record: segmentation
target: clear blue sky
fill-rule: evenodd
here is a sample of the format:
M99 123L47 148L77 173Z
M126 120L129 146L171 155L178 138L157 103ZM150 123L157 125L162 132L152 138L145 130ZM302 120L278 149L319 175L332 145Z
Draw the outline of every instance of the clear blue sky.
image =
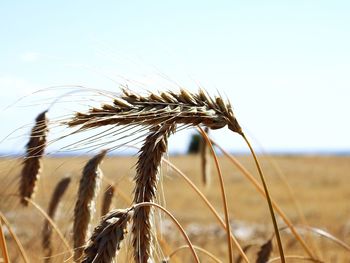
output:
M231 100L238 119L249 135L257 140L269 151L287 151L350 150L350 102L350 1L320 1L297 1L55 1L1 1L0 6L0 101L2 126L0 132L1 139L15 129L29 122L40 111L40 107L20 107L18 103L3 111L8 104L24 95L39 89L56 85L84 85L88 87L115 90L119 84L134 84L140 82L149 90L173 88L174 84L166 80L164 76L191 90L196 90L198 86L203 86L211 93L219 91ZM245 147L238 138L227 139L230 134L224 131L212 134L229 149L240 149ZM175 150L185 149L188 138L184 132L172 140L171 148ZM7 151L24 144L19 137L19 141L5 141L0 144L1 151ZM36 101L35 94L25 101Z

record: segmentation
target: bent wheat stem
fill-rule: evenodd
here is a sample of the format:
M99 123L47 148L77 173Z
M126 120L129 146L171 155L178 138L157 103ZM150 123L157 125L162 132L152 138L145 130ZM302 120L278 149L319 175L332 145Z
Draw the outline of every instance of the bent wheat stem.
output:
M71 179L70 177L66 177L62 179L61 179L56 186L52 195L50 201L47 214L53 221L60 201L68 187L70 183ZM49 222L45 220L42 231L42 246L44 250L45 254L45 261L50 263L51 259L52 251L53 250L51 238L52 232Z
M217 263L222 263L222 261L220 260L214 255L205 249L202 248L197 246L193 246L194 249L205 254L210 258ZM173 251L171 252L167 258L167 260L169 260L178 252L185 249L189 249L189 247L188 245L184 245L177 248Z
M2 219L0 219L0 248L2 252L4 263L8 263L10 262L9 259L8 251L6 243L5 237L2 226Z
M324 262L317 259L304 257L305 256L293 255L286 255L285 258L288 259L293 259L293 260L295 259L299 261L301 260L305 261L309 261L317 263L324 263ZM282 259L280 257L276 257L271 259L266 263L278 262Z
M227 241L229 257L229 262L231 263L233 262L232 245L231 239L230 237L231 229L229 219L228 207L223 178L220 165L219 164L218 160L211 142L207 134L203 130L200 126L198 126L203 138L204 138L209 146L212 153L212 155L214 159L218 173L222 198L224 208L225 220L227 236Z
M225 223L211 203L209 201L193 182L179 169L172 163L169 161L163 158L162 162L164 162L168 165L185 180L192 189L196 192L216 218L220 224L222 228L226 230L226 225ZM231 238L233 242L238 249L241 256L244 260L244 261L248 263L249 261L246 254L245 253L232 233L230 233Z
M51 226L56 232L66 248L69 253L71 253L71 257L73 257L73 252L64 236L60 230L57 226L47 214L41 207L32 200L28 198L25 198L27 202L28 202L33 205L42 216L49 222Z
M216 142L212 141L229 160L239 169L242 173L254 186L261 195L266 198L265 192L263 188L257 180L245 169L243 165L230 154L225 150L218 144ZM314 258L314 257L310 249L303 239L297 231L292 223L288 218L281 208L278 206L276 202L272 200L272 204L277 213L278 213L294 235L299 242L302 246L307 254L311 257Z
M142 207L149 206L153 206L161 210L169 216L170 218L180 231L184 238L191 251L193 256L196 263L200 263L199 259L193 245L188 236L183 228L174 216L166 209L160 205L155 203L149 202L144 202L140 203L133 205L133 209L136 209Z
M281 239L276 219L273 208L272 203L268 189L265 178L263 174L262 170L257 157L249 141L243 133L242 135L243 139L244 139L248 146L253 157L259 173L260 178L262 182L265 194L269 209L273 224L277 241L279 251L281 260L282 263L285 263L284 253Z
M208 144L205 139L201 136L200 141L200 149L202 176L202 181L204 186L208 188L210 186L211 176L210 154L210 150L208 146ZM207 126L204 131L207 133L205 134L209 134L209 129Z
M4 215L0 212L0 219L6 226L10 234L15 242L22 257L24 262L27 263L29 263L29 260L26 254L25 250L22 245L19 239L16 234L13 230L9 222Z

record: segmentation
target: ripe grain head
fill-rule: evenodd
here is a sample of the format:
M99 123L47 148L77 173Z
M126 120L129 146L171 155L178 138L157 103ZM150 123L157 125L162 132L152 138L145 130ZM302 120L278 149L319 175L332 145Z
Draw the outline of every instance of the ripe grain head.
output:
M98 226L95 228L87 246L84 251L84 257L82 263L101 262L115 262L114 259L119 250L120 250L121 244L125 236L128 222L129 222L131 216L131 212L128 208L124 210L114 210L110 212L105 216L102 219Z
M107 152L108 151L104 150L97 155L88 161L83 170L83 173L79 185L78 194L74 210L73 236L74 246L74 260L79 261L82 257L84 246L86 242L87 237L89 233L89 228L91 219L95 211L95 199L99 190L100 183L102 175L102 172L99 167L100 164Z
M42 169L42 157L45 149L46 143L46 138L48 130L48 120L46 116L47 110L38 115L35 121L35 124L31 131L30 138L26 146L26 155L23 164L22 170L20 176L21 178L19 188L21 202L24 206L28 206L28 203L25 198L32 198L35 192L36 184Z

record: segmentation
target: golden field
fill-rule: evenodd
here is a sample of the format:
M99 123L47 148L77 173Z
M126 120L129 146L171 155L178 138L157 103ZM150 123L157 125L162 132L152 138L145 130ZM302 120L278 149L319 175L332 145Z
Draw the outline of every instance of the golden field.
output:
M349 186L350 164L350 157L340 156L259 156L272 197L296 226L311 226L325 230L346 243L350 244L350 190ZM193 244L208 250L223 262L228 262L226 239L225 233L219 226L216 219L198 196L178 174L165 164L162 165L158 202L164 206L176 217L187 232ZM259 247L273 235L273 229L267 205L265 201L246 178L229 161L225 156L219 157L225 183L233 232L243 246L253 244L252 248L247 251L248 258L254 262ZM5 215L24 247L31 262L42 262L41 234L44 218L31 206L24 208L18 202L17 192L20 168L20 159L1 159L0 164L1 199L0 210ZM72 176L72 182L59 207L55 222L70 243L72 236L72 225L74 204L82 169L89 157L77 157L49 158L45 157L44 167L34 200L46 210L54 185L65 176ZM134 168L137 161L136 157L107 157L101 166L105 178L116 183L117 192L113 200L113 208L127 208L132 197ZM212 181L209 187L204 187L201 180L200 156L194 155L171 156L167 159L172 162L196 184L223 217L221 196L214 163L210 164ZM324 262L350 262L350 252L330 239L304 231L303 236L316 255ZM186 243L166 215L156 212L157 224L158 244L155 251L158 259L166 256L178 247ZM298 255L307 257L307 255L288 231L282 231L281 235L286 255ZM55 247L52 262L62 262L70 256L54 232ZM260 182L252 157L247 155L236 157L244 166ZM16 246L5 229L9 252L13 262L22 262ZM170 262L193 262L189 250L181 250L172 258ZM127 262L131 255L130 241L124 240L123 247L117 262ZM105 179L102 184L93 224L95 226L99 220L102 193L105 189L107 184ZM199 252L201 262L214 262L204 254ZM301 219L294 202L294 198L297 202L306 222ZM279 256L275 242L272 258ZM292 196L286 185L287 181L293 192ZM300 260L290 259L286 262L303 262ZM286 181L281 180L281 172L285 176ZM237 248L234 248L234 256L238 256ZM285 225L278 217L280 227Z

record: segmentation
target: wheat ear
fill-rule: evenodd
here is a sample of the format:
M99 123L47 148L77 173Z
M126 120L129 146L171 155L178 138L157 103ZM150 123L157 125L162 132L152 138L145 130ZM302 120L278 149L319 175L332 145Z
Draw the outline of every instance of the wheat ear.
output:
M114 259L117 253L120 249L121 243L123 241L126 231L127 225L130 219L130 210L114 210L104 216L98 226L95 228L88 244L84 251L84 257L82 263L103 263L114 262Z
M105 104L100 108L92 108L86 113L77 113L67 124L70 126L80 126L79 131L106 125L137 125L148 126L151 130L156 128L160 125L166 126L179 124L192 125L192 126L202 124L212 129L218 129L227 125L229 129L242 135L244 135L233 113L232 108L230 103L225 103L221 97L212 98L203 90L199 90L198 94L192 93L182 89L178 92L167 91L159 94L151 93L147 96L142 96L125 89L120 97L115 98L113 104ZM150 146L149 150L144 147L139 158L138 167L142 167L143 162L145 167L136 171L141 174L136 176L135 203L150 200L155 196L155 189L156 181L148 178L156 178L156 171L160 162L160 157L156 163L154 158L158 158L156 147L152 141L152 133L149 137L150 144L146 141L145 146ZM142 216L135 210L133 230L135 254L134 254L136 262L146 262L151 255L150 246L151 242L151 238L149 216L149 211L143 212ZM150 189L144 188L145 183L149 183ZM159 141L163 141L161 137L155 139ZM153 166L152 170L148 171L146 170ZM148 160L146 163L141 159ZM146 152L151 154L142 154ZM141 210L150 210L148 208Z
M48 121L46 117L47 110L37 116L34 127L32 129L31 133L30 138L26 146L26 154L25 158L23 162L23 167L21 173L21 177L19 189L21 199L21 203L25 206L28 206L28 201L26 201L26 198L30 199L34 195L36 183L38 179L42 169L42 156L44 152L46 144L46 138L48 130Z
M89 227L92 216L95 210L95 199L98 192L102 175L102 172L99 167L100 164L106 154L107 150L103 150L97 155L88 161L83 170L83 173L79 184L78 195L74 210L73 237L74 249L74 259L77 263L81 259L86 241L86 237L88 236L89 232Z
M71 181L71 177L67 177L60 180L58 184L57 184L51 197L47 213L49 217L50 217L53 221L60 201L68 187ZM42 234L42 245L45 252L45 259L46 263L51 261L52 249L51 237L52 233L52 229L49 221L46 219L43 227Z
M114 194L115 188L113 185L108 185L105 190L104 194L103 199L101 210L101 214L102 216L107 214L110 210L110 207L112 203L112 199Z
M228 128L235 132L242 134L242 130L233 113L230 102L225 103L221 97L211 98L204 90L200 89L198 93L192 93L184 89L179 92L173 92L171 91L158 93L151 93L146 96L139 95L127 89L123 89L122 94L114 99L113 104L105 104L98 108L92 108L86 113L79 112L71 119L66 124L72 127L81 125L80 130L82 130L109 125L130 125L128 124L149 126L153 127L168 122L179 124L197 125L202 124L212 129L218 129L228 125Z
M167 139L169 135L175 131L175 126L166 124L162 126L156 126L150 129L150 134L146 137L145 142L140 151L136 170L134 196L134 203L149 202L153 202L155 198L157 187L158 177L158 173L163 154L167 151ZM151 207L147 206L135 209L133 217L132 233L133 233L134 258L136 262L147 263L150 258L152 258L152 252L151 211Z
M257 256L256 263L263 263L268 262L269 259L272 251L273 249L272 242L272 238L270 239L262 245L261 245L260 249L257 254Z

